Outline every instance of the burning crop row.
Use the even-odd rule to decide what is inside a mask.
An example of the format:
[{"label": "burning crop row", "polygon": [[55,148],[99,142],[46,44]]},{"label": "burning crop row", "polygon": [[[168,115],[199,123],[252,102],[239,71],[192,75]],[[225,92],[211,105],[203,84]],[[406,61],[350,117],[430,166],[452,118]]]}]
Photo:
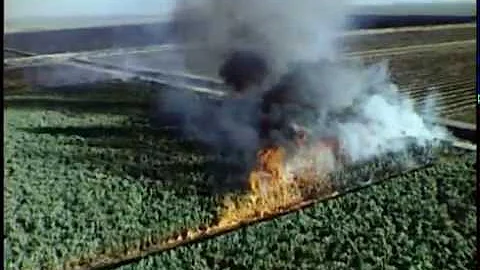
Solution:
[{"label": "burning crop row", "polygon": [[453,156],[449,159],[430,167],[398,177],[355,193],[317,204],[310,208],[258,225],[245,228],[198,244],[186,246],[143,259],[126,267],[130,269],[159,269],[188,268],[192,265],[200,269],[212,269],[233,266],[239,269],[356,269],[367,268],[386,269],[407,268],[417,266],[423,269],[449,269],[453,264],[455,269],[474,269],[476,244],[475,193],[475,151],[463,156]]},{"label": "burning crop row", "polygon": [[[246,194],[227,196],[215,222],[192,230],[187,229],[166,238],[153,237],[134,244],[105,250],[93,258],[86,257],[73,262],[73,266],[97,267],[139,257],[217,235],[263,220],[269,219],[313,204],[316,200],[329,198],[415,168],[431,164],[436,156],[433,150],[436,140],[449,137],[442,128],[429,125],[415,109],[412,101],[402,95],[391,81],[386,63],[368,66],[360,62],[345,63],[341,61],[337,38],[345,25],[345,7],[341,1],[296,0],[294,6],[288,3],[269,0],[260,1],[244,0],[202,0],[174,15],[194,23],[180,24],[183,41],[188,44],[207,43],[205,52],[187,51],[181,56],[186,68],[198,66],[215,68],[230,90],[224,99],[215,104],[204,102],[194,94],[166,91],[158,100],[162,113],[177,115],[184,134],[209,146],[243,169],[233,177],[249,186],[250,190]],[[364,169],[372,159],[379,159],[372,168]]]},{"label": "burning crop row", "polygon": [[[219,104],[213,105],[191,96],[170,91],[163,95],[160,104],[164,112],[178,114],[182,120],[180,125],[189,136],[210,146],[238,164],[244,170],[236,176],[250,187],[251,194],[238,201],[225,200],[225,210],[220,215],[221,224],[229,224],[241,220],[263,215],[322,194],[331,194],[338,189],[330,175],[343,169],[394,152],[405,152],[410,145],[424,146],[449,136],[444,129],[427,123],[424,117],[432,117],[431,101],[421,115],[415,110],[413,101],[403,95],[391,80],[387,63],[366,66],[360,61],[343,62],[337,38],[344,30],[347,6],[341,2],[303,0],[295,2],[295,9],[288,2],[263,1],[201,0],[185,13],[176,14],[183,18],[187,14],[196,24],[184,24],[182,39],[188,44],[207,40],[205,55],[208,59],[199,58],[198,52],[186,51],[184,56],[186,65],[217,65],[219,58],[221,65],[215,67],[230,91]],[[253,4],[257,9],[245,8]]]},{"label": "burning crop row", "polygon": [[[232,224],[243,220],[271,215],[275,215],[280,209],[288,208],[305,201],[313,200],[338,193],[343,193],[362,186],[367,186],[376,181],[397,175],[416,167],[432,164],[439,151],[446,146],[436,147],[432,146],[418,147],[413,140],[406,151],[398,152],[391,152],[363,163],[357,163],[349,165],[336,164],[337,168],[334,172],[327,167],[320,167],[323,161],[317,164],[302,162],[302,167],[291,172],[287,172],[289,164],[282,160],[284,156],[281,148],[269,149],[270,153],[260,152],[259,165],[252,172],[249,179],[250,187],[250,192],[245,195],[233,199],[226,198],[224,206],[219,216],[219,224]],[[328,152],[322,153],[317,150],[315,156],[328,156]],[[311,161],[310,156],[301,157],[307,161]]]},{"label": "burning crop row", "polygon": [[235,196],[227,196],[225,206],[221,207],[217,221],[211,224],[204,224],[191,229],[183,229],[169,236],[159,235],[152,235],[129,244],[125,243],[120,246],[112,247],[106,247],[97,254],[87,255],[72,259],[65,263],[65,269],[98,269],[111,267],[135,261],[147,256],[169,250],[184,245],[191,244],[231,232],[240,228],[276,218],[280,216],[312,206],[317,202],[323,201],[349,193],[364,187],[379,183],[402,174],[430,166],[445,157],[463,155],[468,151],[446,144],[435,147],[417,147],[413,145],[406,152],[392,153],[363,164],[347,167],[328,176],[329,180],[308,178],[308,181],[292,182],[280,182],[275,185],[266,186],[263,191],[253,189],[246,193]]},{"label": "burning crop row", "polygon": [[[190,44],[207,43],[207,48],[200,56],[198,51],[186,51],[183,56],[186,69],[195,66],[205,68],[214,66],[230,91],[224,99],[215,104],[204,101],[194,94],[166,91],[158,101],[163,115],[176,115],[184,134],[207,145],[243,169],[233,177],[250,187],[246,194],[226,196],[215,223],[192,230],[185,230],[170,237],[152,239],[111,252],[104,252],[96,258],[86,259],[76,264],[94,267],[139,257],[224,233],[259,221],[269,219],[311,205],[318,200],[332,197],[412,169],[431,164],[435,156],[433,149],[436,140],[448,137],[442,128],[432,126],[424,121],[424,116],[416,112],[412,101],[402,95],[391,81],[386,63],[366,66],[359,62],[342,63],[336,37],[340,34],[345,23],[345,7],[339,2],[308,0],[295,1],[294,8],[287,2],[242,0],[204,0],[181,10],[176,16],[188,19],[191,23],[182,24],[183,42]],[[364,169],[372,159],[378,159],[373,168]]]}]

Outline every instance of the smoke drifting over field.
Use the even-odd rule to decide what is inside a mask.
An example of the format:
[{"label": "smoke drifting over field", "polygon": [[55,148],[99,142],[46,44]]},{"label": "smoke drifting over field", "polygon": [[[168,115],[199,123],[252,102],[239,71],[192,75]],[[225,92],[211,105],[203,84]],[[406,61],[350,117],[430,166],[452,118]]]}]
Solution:
[{"label": "smoke drifting over field", "polygon": [[[184,59],[186,67],[209,65],[225,59],[233,51],[252,51],[264,58],[268,67],[268,75],[262,83],[251,85],[242,97],[235,96],[218,105],[195,98],[194,94],[173,92],[164,97],[161,108],[182,116],[185,130],[188,134],[225,152],[240,154],[247,163],[251,163],[256,151],[261,146],[259,127],[261,96],[280,84],[292,89],[289,98],[296,103],[276,108],[275,113],[288,120],[304,128],[311,138],[335,138],[340,142],[341,150],[353,163],[385,152],[402,150],[406,145],[404,138],[415,138],[419,145],[447,135],[442,129],[427,125],[420,114],[415,112],[412,101],[402,96],[390,79],[387,62],[365,67],[362,63],[347,63],[338,59],[341,52],[337,37],[346,26],[346,16],[350,7],[343,1],[324,1],[312,0],[282,1],[266,0],[262,1],[246,0],[199,0],[193,5],[180,5],[176,14],[178,20],[189,18],[190,23],[183,24],[181,32],[186,43],[198,43],[205,47],[200,58],[197,50],[185,51]],[[271,139],[281,143],[288,140],[280,130],[271,134]]]},{"label": "smoke drifting over field", "polygon": [[[333,39],[345,25],[347,5],[343,4],[346,0],[334,1],[318,1],[314,0],[286,1],[264,0],[265,1],[247,0],[234,1],[201,0],[193,2],[189,1],[184,1],[191,4],[179,5],[176,17],[182,21],[189,20],[191,24],[182,29],[184,41],[191,43],[203,43],[209,48],[209,57],[224,57],[231,49],[250,49],[259,52],[270,61],[273,67],[277,69],[285,69],[288,62],[324,58],[331,58],[337,54]],[[186,59],[192,57],[187,52]]]}]

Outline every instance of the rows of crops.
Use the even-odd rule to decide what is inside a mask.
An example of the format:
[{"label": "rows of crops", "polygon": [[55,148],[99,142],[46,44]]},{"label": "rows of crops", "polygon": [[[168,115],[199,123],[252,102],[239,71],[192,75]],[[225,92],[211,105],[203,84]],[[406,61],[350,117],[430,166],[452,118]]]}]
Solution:
[{"label": "rows of crops", "polygon": [[[312,206],[316,202],[345,194],[359,188],[367,187],[397,175],[413,170],[418,170],[439,161],[438,158],[447,158],[453,156],[463,155],[464,150],[452,148],[447,145],[433,148],[429,147],[419,147],[412,144],[405,153],[391,153],[363,164],[358,164],[352,167],[348,167],[332,175],[328,181],[310,181],[308,186],[288,186],[291,190],[287,193],[296,197],[284,201],[286,193],[278,189],[284,186],[278,186],[275,192],[268,193],[268,197],[278,198],[274,204],[265,199],[260,208],[255,208],[259,204],[252,201],[246,206],[254,210],[245,212],[241,205],[227,207],[218,213],[220,218],[214,223],[204,224],[185,230],[180,230],[176,233],[168,236],[155,234],[124,245],[111,246],[91,256],[68,261],[69,266],[81,266],[87,269],[102,267],[106,265],[119,264],[148,255],[204,240],[216,236],[262,221],[267,221],[286,213]],[[238,204],[243,199],[249,199],[239,193],[240,197],[233,198]],[[261,210],[262,214],[254,209]],[[233,213],[229,207],[233,207]],[[230,214],[235,214],[233,218]]]},{"label": "rows of crops", "polygon": [[[116,93],[109,92],[116,100],[106,99],[104,94],[91,89],[93,93],[70,92],[67,98],[60,99],[61,93],[46,96],[38,94],[21,101],[6,102],[5,142],[5,222],[6,246],[10,253],[6,262],[9,269],[32,269],[61,264],[65,258],[93,252],[100,247],[135,239],[153,233],[170,233],[180,228],[208,222],[215,212],[215,197],[208,193],[210,177],[207,172],[208,160],[194,145],[177,140],[167,131],[152,131],[141,121],[132,120],[132,94],[124,105]],[[140,112],[142,103],[137,101],[136,110]]]},{"label": "rows of crops", "polygon": [[192,246],[184,247],[154,257],[148,258],[136,264],[126,266],[121,269],[322,269],[474,269],[474,259],[476,238],[475,205],[475,153],[463,157],[451,159],[429,169],[399,177],[383,184],[319,205],[312,209],[307,210]]},{"label": "rows of crops", "polygon": [[[183,229],[211,223],[216,217],[222,196],[230,188],[220,184],[221,174],[215,170],[215,159],[196,145],[178,138],[173,127],[152,129],[144,115],[148,108],[150,84],[113,84],[57,89],[53,92],[27,92],[20,78],[3,82],[7,90],[4,146],[5,150],[5,264],[8,269],[34,269],[60,267],[65,260],[76,261],[111,252],[112,247],[136,248],[136,243],[153,235],[168,236]],[[131,269],[319,269],[473,269],[475,246],[475,155],[470,154],[460,157],[446,158],[434,167],[395,178],[390,182],[294,214],[194,245],[169,251],[124,267]],[[459,48],[410,53],[395,56],[390,63],[394,81],[421,106],[432,92],[436,100],[437,112],[455,119],[474,122],[473,97],[475,67],[473,47],[463,46]],[[473,27],[453,32],[443,31],[432,37],[435,42],[470,39]],[[423,41],[417,34],[405,33],[393,43],[391,34],[380,35],[388,44],[405,45]],[[366,35],[360,48],[376,50],[378,43]],[[382,60],[377,56],[371,56],[366,62]]]},{"label": "rows of crops", "polygon": [[476,124],[478,111],[477,113],[476,105],[475,107],[472,106],[471,108],[467,109],[466,109],[462,112],[449,116],[449,119],[455,120],[468,123]]},{"label": "rows of crops", "polygon": [[451,28],[437,29],[433,28],[425,31],[409,31],[403,32],[393,31],[388,33],[363,35],[355,35],[344,37],[344,43],[350,50],[355,51],[372,50],[376,49],[391,48],[406,46],[423,45],[472,39],[476,39],[476,27],[474,23],[461,28]]},{"label": "rows of crops", "polygon": [[[475,44],[461,44],[447,48],[432,48],[425,51],[406,51],[394,56],[373,54],[368,56],[363,56],[365,63],[374,63],[390,58],[388,65],[394,82],[398,84],[402,92],[409,93],[416,101],[419,107],[424,105],[427,97],[433,97],[435,102],[435,112],[440,116],[446,117],[460,113],[464,110],[474,106],[475,71],[476,67],[475,60]],[[137,66],[146,69],[161,70],[168,66],[170,70],[182,71],[185,63],[177,61],[182,56],[176,51],[166,51],[153,54],[149,53],[135,56]],[[218,64],[213,60],[209,60],[210,65],[202,65],[202,67],[194,68],[193,73],[215,77]],[[126,60],[125,55],[105,58],[94,59],[100,63],[117,64]],[[388,47],[390,43],[403,40],[397,36],[395,40],[383,45]],[[368,34],[366,37],[371,38]]]},{"label": "rows of crops", "polygon": [[[472,40],[476,36],[474,24],[463,27],[415,31],[397,32],[390,32],[381,34],[355,35],[345,37],[345,43],[355,51],[392,48],[406,46],[432,44],[455,41],[461,43],[447,48],[433,48],[423,51],[410,51],[406,47],[400,56],[382,55],[372,54],[364,57],[365,63],[378,62],[385,58],[391,58],[389,65],[393,79],[400,86],[401,90],[410,94],[417,102],[418,106],[423,106],[427,97],[433,92],[437,116],[449,117],[461,115],[466,110],[472,109],[474,105],[475,69],[475,44],[461,44],[462,41]],[[117,65],[135,58],[136,68],[159,70],[166,69],[179,71],[184,68],[184,62],[178,60],[182,59],[181,50],[170,49],[162,52],[146,53],[133,56],[122,55],[111,57],[103,57],[93,60],[100,63]],[[208,59],[209,66],[203,65],[200,69],[192,72],[215,77],[217,63],[212,59]],[[157,77],[162,75],[158,73],[151,75]],[[92,74],[86,73],[82,76],[91,76]],[[47,72],[43,76],[49,76]],[[200,80],[196,80],[197,85]]]},{"label": "rows of crops", "polygon": [[[393,81],[398,84],[401,91],[408,94],[415,100],[419,109],[428,102],[427,106],[434,107],[433,111],[439,116],[447,117],[461,113],[465,110],[474,106],[475,70],[475,46],[468,44],[439,49],[432,48],[431,50],[416,52],[407,50],[403,54],[392,57],[385,55],[380,56],[373,54],[363,58],[366,63],[375,63],[387,58],[391,58],[388,64]],[[167,51],[160,53],[139,55],[135,56],[137,66],[147,71],[150,69],[161,70],[167,66],[172,70],[181,70],[184,63],[177,63],[180,56],[174,51]],[[117,64],[125,60],[125,56],[116,56],[107,58],[95,59],[98,63]],[[200,70],[195,70],[196,73],[214,76],[215,62],[210,60],[212,66],[202,66]],[[162,72],[150,75],[156,77],[160,76]],[[212,85],[212,82],[205,82],[204,85]],[[195,79],[195,84],[198,84],[199,79]],[[213,84],[217,88],[223,87]]]},{"label": "rows of crops", "polygon": [[[215,177],[208,168],[212,159],[190,143],[179,140],[171,129],[152,130],[141,116],[147,107],[148,91],[137,92],[148,89],[148,85],[129,85],[122,88],[116,85],[103,86],[73,89],[51,93],[28,93],[6,100],[5,151],[5,226],[8,268],[34,269],[62,264],[64,260],[98,253],[102,248],[131,243],[150,235],[168,235],[182,228],[189,228],[210,223],[215,217],[219,200],[213,190],[220,192]],[[140,263],[154,265],[158,258]],[[173,259],[169,259],[170,263],[178,263]]]},{"label": "rows of crops", "polygon": [[[475,73],[476,69],[475,58],[475,50],[474,46],[469,46],[465,47],[448,50],[441,50],[429,52],[410,53],[394,57],[389,62],[393,81],[399,85],[400,91],[408,94],[411,98],[415,100],[416,104],[419,109],[430,107],[430,110],[438,116],[446,117],[471,112],[475,105]],[[373,62],[378,61],[378,58],[372,57],[366,62]]]}]

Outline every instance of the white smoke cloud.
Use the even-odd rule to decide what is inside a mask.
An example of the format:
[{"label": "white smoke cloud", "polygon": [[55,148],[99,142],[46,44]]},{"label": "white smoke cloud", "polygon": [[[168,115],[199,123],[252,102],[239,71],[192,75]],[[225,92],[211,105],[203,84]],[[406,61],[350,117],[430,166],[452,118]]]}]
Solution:
[{"label": "white smoke cloud", "polygon": [[[340,141],[342,150],[353,163],[390,151],[400,151],[407,146],[406,139],[415,138],[419,144],[447,137],[446,131],[425,122],[424,117],[415,111],[412,101],[400,94],[390,79],[387,61],[367,67],[360,63],[348,63],[338,60],[341,50],[336,39],[344,28],[349,8],[345,1],[300,0],[296,1],[255,0],[200,0],[188,8],[182,5],[176,19],[189,18],[190,22],[181,29],[186,43],[201,44],[204,49],[198,58],[199,50],[187,51],[184,56],[186,65],[201,66],[212,65],[218,70],[219,59],[225,59],[225,55],[233,49],[252,50],[261,54],[270,64],[274,79],[270,84],[242,98],[228,99],[221,105],[213,106],[209,103],[199,101],[193,105],[182,98],[165,106],[176,106],[177,113],[187,115],[190,120],[184,122],[184,127],[195,137],[220,149],[237,149],[245,152],[244,157],[252,157],[260,145],[258,122],[260,115],[258,106],[259,96],[273,85],[286,84],[293,89],[291,98],[310,105],[310,110],[301,105],[280,108],[280,113],[301,125],[314,137],[320,140],[334,137]],[[291,71],[292,64],[299,64],[299,76],[285,77],[285,73]],[[282,140],[281,133],[277,139]]]},{"label": "white smoke cloud", "polygon": [[[336,45],[332,41],[334,37],[345,26],[347,9],[346,0],[332,1],[311,0],[289,1],[267,0],[260,1],[252,0],[227,0],[223,1],[213,0],[199,0],[194,2],[184,1],[178,4],[177,19],[181,21],[187,20],[194,22],[190,26],[183,29],[184,41],[188,43],[201,44],[208,49],[202,52],[206,59],[222,59],[224,55],[233,49],[251,49],[260,52],[272,62],[272,67],[279,71],[285,71],[286,65],[291,62],[297,61],[335,57],[337,53]],[[207,65],[210,63],[200,62],[195,62],[191,65]],[[187,52],[186,58],[193,57]]]}]

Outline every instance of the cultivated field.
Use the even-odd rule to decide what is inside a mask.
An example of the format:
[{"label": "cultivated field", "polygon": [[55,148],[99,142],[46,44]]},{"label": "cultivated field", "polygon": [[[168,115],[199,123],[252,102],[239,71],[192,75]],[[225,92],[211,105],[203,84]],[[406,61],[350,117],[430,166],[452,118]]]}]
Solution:
[{"label": "cultivated field", "polygon": [[[20,70],[8,72],[4,82],[5,144],[5,265],[7,269],[45,269],[59,267],[68,259],[70,266],[83,264],[101,255],[114,254],[127,257],[123,251],[147,250],[157,237],[215,222],[225,194],[237,187],[221,185],[226,173],[218,170],[217,160],[205,148],[180,138],[175,127],[153,128],[148,117],[153,92],[162,89],[154,84],[116,82],[46,90],[29,88],[24,82]],[[315,269],[474,269],[475,236],[475,153],[459,154],[446,153],[434,166],[400,176],[380,185],[362,190],[299,212],[193,245],[181,247],[122,267],[126,269]],[[430,92],[436,99],[436,113],[463,121],[475,121],[475,43],[468,42],[474,34],[468,29],[456,32],[435,30],[423,44],[458,43],[394,49],[399,46],[414,46],[418,36],[411,34],[384,34],[385,46],[377,46],[373,37],[364,36],[362,45],[354,45],[365,52],[357,54],[368,62],[389,59],[393,80],[421,106]],[[41,72],[35,75],[41,80]]]},{"label": "cultivated field", "polygon": [[[144,239],[151,235],[168,235],[181,229],[212,223],[216,217],[221,193],[210,165],[213,159],[190,143],[179,140],[172,129],[150,129],[144,114],[149,97],[148,90],[139,95],[135,88],[148,89],[149,85],[140,84],[126,86],[110,85],[76,89],[66,92],[24,94],[6,97],[5,160],[6,164],[5,225],[9,254],[7,268],[36,268],[40,266],[59,265],[66,259],[79,258],[107,252],[109,247],[119,247],[129,243],[129,249],[139,239]],[[269,260],[288,260],[277,256],[282,249],[289,248],[305,257],[314,250],[323,255],[312,261],[305,259],[306,265],[323,261],[325,266],[353,265],[360,263],[383,265],[408,264],[408,255],[416,263],[445,265],[451,261],[459,261],[463,265],[468,264],[473,243],[473,199],[464,191],[473,188],[474,172],[473,154],[460,161],[443,161],[448,167],[441,166],[395,179],[395,183],[365,191],[311,210],[245,231],[248,238],[239,238],[239,233],[190,248],[183,248],[140,263],[138,267],[153,269],[160,264],[169,269],[178,263],[186,265],[205,246],[205,257],[195,260],[207,269],[218,261],[219,266],[229,262],[247,269],[260,254],[271,254]],[[385,227],[384,221],[390,226],[389,231],[372,239],[367,233],[364,237],[370,241],[386,241],[391,250],[389,254],[382,253],[384,249],[371,251],[367,248],[375,242],[360,244],[361,240],[348,240],[344,233],[351,237],[369,227]],[[415,190],[421,185],[436,186],[437,174],[459,182],[459,186],[447,182],[452,197],[432,197],[438,190],[428,188]],[[424,246],[424,251],[417,251],[412,247],[394,251],[393,232],[397,227],[405,233],[404,241]],[[435,243],[437,236],[428,231],[431,226],[447,226],[435,224],[439,219],[448,223],[452,236],[445,236],[446,242]],[[405,227],[412,222],[405,217],[412,212],[426,218],[419,228],[422,239]],[[235,241],[252,242],[251,237],[258,237],[264,235],[254,242],[263,252],[254,255],[244,252],[250,245],[235,248]],[[452,241],[463,241],[465,246],[451,246],[453,254],[444,263],[435,258]],[[445,214],[448,203],[466,210],[467,218],[459,220]],[[275,248],[266,236],[274,231],[286,242]],[[333,248],[343,249],[344,244],[351,252],[345,257]],[[322,226],[331,223],[341,226],[343,232],[332,232],[334,227]],[[182,253],[192,248],[191,254],[174,259],[165,259]],[[237,262],[232,256],[239,251],[246,260]],[[296,238],[306,248],[298,251],[300,244],[291,243]],[[268,261],[258,265],[262,269],[269,269]],[[355,253],[355,249],[365,250],[367,254]],[[398,195],[394,190],[411,190],[416,192],[403,191]],[[396,261],[396,256],[407,256],[403,260]],[[343,214],[347,212],[354,217],[354,221]],[[353,214],[345,209],[358,208]],[[319,249],[328,242],[332,247]],[[318,235],[314,230],[327,230]],[[398,214],[390,209],[402,209]],[[458,226],[457,221],[469,226]],[[319,220],[308,218],[312,214]],[[318,219],[325,214],[328,219]],[[370,201],[366,206],[361,201]],[[414,202],[426,200],[420,204]]]},{"label": "cultivated field", "polygon": [[477,116],[478,113],[476,107],[471,107],[470,109],[466,109],[462,112],[457,114],[455,114],[449,117],[449,119],[460,121],[468,123],[476,124]]},{"label": "cultivated field", "polygon": [[213,217],[215,209],[214,197],[208,195],[208,171],[206,167],[207,160],[194,145],[176,140],[166,131],[155,132],[146,128],[144,123],[131,120],[132,114],[142,110],[142,104],[134,100],[137,93],[123,100],[111,92],[108,96],[97,92],[86,99],[74,94],[41,96],[35,95],[19,100],[7,102],[5,130],[5,177],[6,182],[5,199],[5,226],[7,237],[7,246],[11,251],[7,264],[8,268],[39,269],[39,265],[62,262],[68,256],[87,254],[102,247],[135,239],[153,233],[171,233],[182,227],[189,227],[210,221]]},{"label": "cultivated field", "polygon": [[[361,32],[353,32],[345,37],[343,42],[350,51],[361,51],[409,46],[424,45],[475,39],[476,37],[476,24],[461,24],[460,25],[442,26],[432,26],[407,28],[407,30],[389,29],[369,30]],[[367,34],[370,32],[376,32],[376,34]]]},{"label": "cultivated field", "polygon": [[[446,117],[460,114],[465,110],[471,110],[475,105],[475,84],[476,64],[475,60],[476,44],[476,28],[471,24],[453,27],[434,27],[403,31],[391,29],[387,30],[369,30],[365,32],[353,32],[344,37],[348,57],[362,58],[366,64],[387,60],[392,78],[402,91],[410,94],[421,106],[429,95],[436,103],[438,116]],[[198,76],[209,78],[213,81],[218,80],[217,68],[220,63],[218,59],[213,59],[200,50],[195,59],[185,62],[183,56],[183,49],[172,47],[160,47],[156,49],[134,50],[128,54],[116,52],[106,52],[78,54],[80,58],[102,65],[123,68],[128,67],[139,72],[162,78],[167,74],[174,73],[180,75]],[[217,82],[213,87],[222,88]],[[203,63],[200,65],[189,62]]]},{"label": "cultivated field", "polygon": [[148,258],[136,264],[123,267],[124,269],[314,269],[474,269],[474,259],[476,238],[475,203],[475,186],[476,178],[475,153],[441,163],[434,167],[394,179],[382,185],[373,187],[317,206],[311,209],[284,217],[196,245],[180,248],[155,257]]}]

